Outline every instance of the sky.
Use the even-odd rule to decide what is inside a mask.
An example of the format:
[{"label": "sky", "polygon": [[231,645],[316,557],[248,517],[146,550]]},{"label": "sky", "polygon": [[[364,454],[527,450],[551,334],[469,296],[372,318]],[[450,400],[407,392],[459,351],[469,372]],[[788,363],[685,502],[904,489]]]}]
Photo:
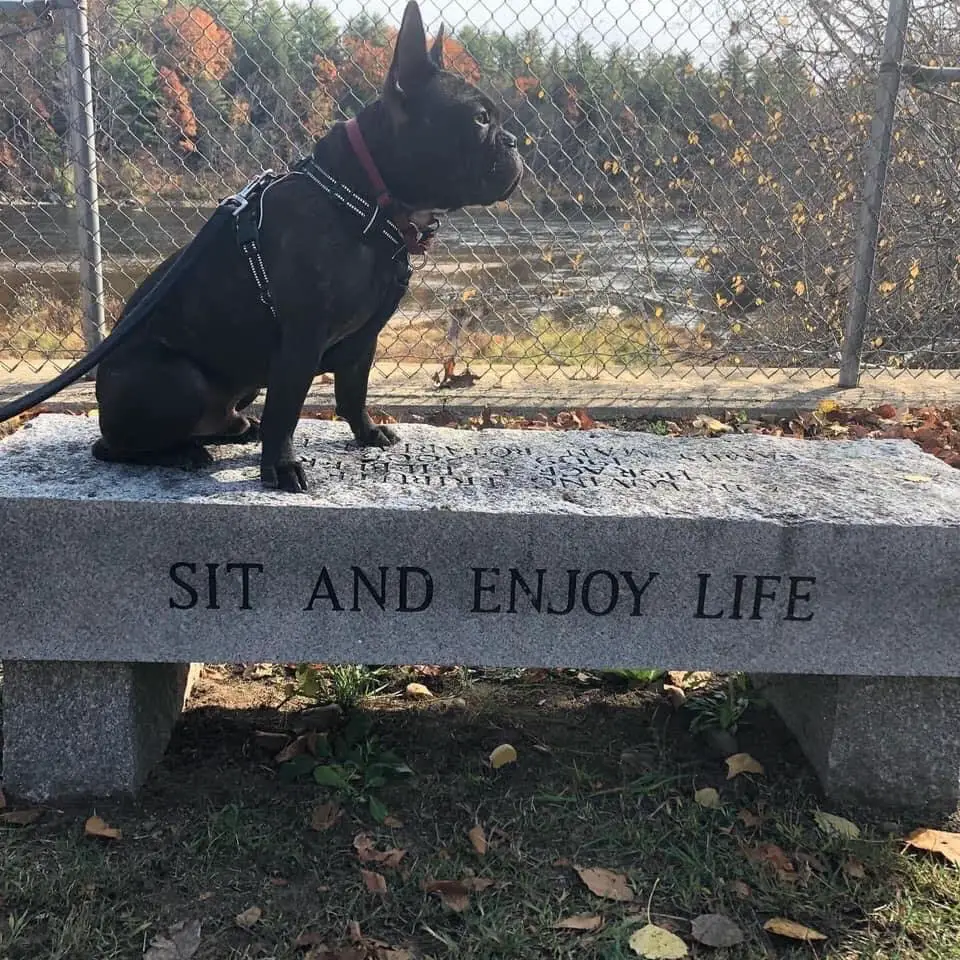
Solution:
[{"label": "sky", "polygon": [[[728,21],[716,0],[581,0],[419,0],[427,31],[433,33],[442,19],[446,26],[455,30],[468,24],[474,27],[501,30],[509,34],[537,27],[549,40],[553,34],[561,42],[570,41],[579,31],[591,45],[628,44],[635,49],[682,50],[695,55],[698,61],[709,59],[719,51],[728,32]],[[372,15],[381,14],[397,26],[405,0],[327,0],[326,4],[341,20],[362,12]]]}]

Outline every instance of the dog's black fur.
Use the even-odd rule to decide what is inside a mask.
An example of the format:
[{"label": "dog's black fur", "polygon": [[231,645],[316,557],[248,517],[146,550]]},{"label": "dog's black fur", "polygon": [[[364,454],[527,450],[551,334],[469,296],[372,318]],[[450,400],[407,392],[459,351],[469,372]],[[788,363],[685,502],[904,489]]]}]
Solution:
[{"label": "dog's black fur", "polygon": [[[262,304],[248,264],[239,251],[233,229],[225,229],[199,267],[181,280],[159,308],[98,366],[96,388],[101,434],[93,453],[101,460],[154,464],[209,459],[204,444],[261,441],[261,479],[266,486],[294,492],[306,490],[306,477],[293,452],[292,438],[311,380],[323,371],[334,373],[336,407],[361,445],[386,446],[397,440],[394,430],[374,425],[366,410],[366,391],[378,335],[398,302],[397,263],[388,244],[361,236],[364,223],[336,204],[307,176],[291,176],[273,183],[265,195],[260,242],[277,318]],[[413,221],[424,225],[438,212],[507,199],[519,182],[522,168],[514,137],[503,130],[495,105],[475,87],[443,69],[441,37],[428,53],[420,11],[414,1],[406,9],[382,95],[358,114],[360,130],[392,196],[401,202]],[[352,190],[373,200],[371,184],[348,141],[343,123],[335,125],[313,148],[316,163]],[[129,311],[173,263],[176,253],[150,274],[126,305]],[[240,413],[267,387],[262,423]]]}]

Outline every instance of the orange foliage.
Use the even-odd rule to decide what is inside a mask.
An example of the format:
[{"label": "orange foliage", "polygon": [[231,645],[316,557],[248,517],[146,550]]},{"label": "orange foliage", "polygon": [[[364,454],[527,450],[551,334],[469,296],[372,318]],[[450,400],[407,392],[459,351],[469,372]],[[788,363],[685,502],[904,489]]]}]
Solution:
[{"label": "orange foliage", "polygon": [[[343,86],[351,90],[361,99],[367,99],[368,94],[379,89],[385,78],[393,57],[396,31],[388,31],[386,45],[379,45],[357,37],[345,37],[343,43],[347,56],[345,62],[340,65],[338,78]],[[445,35],[443,42],[445,68],[472,83],[478,82],[482,76],[479,65],[458,40]],[[315,62],[315,73],[318,68],[319,57]],[[318,75],[318,83],[326,82]]]},{"label": "orange foliage", "polygon": [[341,85],[352,92],[363,101],[367,100],[372,92],[378,90],[385,78],[391,62],[396,31],[392,30],[388,32],[386,45],[381,46],[362,38],[351,36],[345,37],[343,41],[346,57],[339,69],[339,80]]},{"label": "orange foliage", "polygon": [[531,92],[539,87],[540,83],[539,79],[533,76],[523,76],[515,78],[515,86],[524,96],[528,96]]},{"label": "orange foliage", "polygon": [[177,144],[185,152],[190,153],[196,149],[195,141],[198,134],[198,124],[190,103],[190,95],[177,73],[169,67],[164,66],[159,69],[159,83],[161,92],[169,112],[169,122],[177,132]]},{"label": "orange foliage", "polygon": [[160,22],[160,32],[165,42],[163,57],[169,65],[188,78],[218,81],[223,79],[229,69],[234,50],[233,38],[227,30],[217,24],[211,15],[200,7],[175,6],[163,16]]},{"label": "orange foliage", "polygon": [[[481,72],[477,61],[471,56],[460,42],[450,36],[445,36],[443,42],[443,50],[445,69],[462,77],[469,82],[476,83],[481,79]],[[432,47],[433,41],[428,41]]]}]

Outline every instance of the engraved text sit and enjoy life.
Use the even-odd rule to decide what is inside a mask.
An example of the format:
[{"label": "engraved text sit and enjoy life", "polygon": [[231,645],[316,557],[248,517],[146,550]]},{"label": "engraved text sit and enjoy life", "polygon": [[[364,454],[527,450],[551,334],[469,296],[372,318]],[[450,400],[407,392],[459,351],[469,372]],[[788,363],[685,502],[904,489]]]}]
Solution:
[{"label": "engraved text sit and enjoy life", "polygon": [[[461,613],[483,615],[535,614],[561,616],[582,611],[598,617],[616,614],[638,618],[655,610],[658,598],[687,597],[692,619],[807,622],[813,619],[815,577],[789,574],[738,574],[723,576],[701,571],[680,582],[666,583],[657,571],[536,567],[532,569],[491,566],[467,566],[460,572],[445,570],[442,575],[416,565],[333,568],[322,565],[314,576],[304,578],[302,595],[290,597],[290,603],[303,612],[413,614],[426,612],[445,588],[461,576],[461,594],[469,598]],[[256,562],[204,562],[178,561],[169,566],[169,578],[174,588],[167,603],[172,610],[251,610],[257,607],[258,585],[269,575],[265,564]]]}]

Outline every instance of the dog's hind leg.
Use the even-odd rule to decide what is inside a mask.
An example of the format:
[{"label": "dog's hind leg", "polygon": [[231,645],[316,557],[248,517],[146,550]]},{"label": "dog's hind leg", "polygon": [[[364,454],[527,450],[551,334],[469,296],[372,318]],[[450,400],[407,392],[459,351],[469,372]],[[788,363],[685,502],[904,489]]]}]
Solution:
[{"label": "dog's hind leg", "polygon": [[220,409],[216,408],[209,410],[195,430],[195,436],[198,443],[206,445],[217,444],[238,444],[254,443],[260,441],[260,424],[257,418],[245,415],[239,412],[250,406],[259,394],[258,390],[243,395],[234,403],[231,398],[224,401]]},{"label": "dog's hind leg", "polygon": [[112,369],[105,364],[98,374],[97,391],[101,437],[93,446],[93,455],[103,461],[150,465],[199,466],[212,462],[212,458],[202,447],[196,437],[197,428],[203,421],[215,398],[215,393],[203,373],[187,359],[175,356],[128,358],[121,368]]}]

